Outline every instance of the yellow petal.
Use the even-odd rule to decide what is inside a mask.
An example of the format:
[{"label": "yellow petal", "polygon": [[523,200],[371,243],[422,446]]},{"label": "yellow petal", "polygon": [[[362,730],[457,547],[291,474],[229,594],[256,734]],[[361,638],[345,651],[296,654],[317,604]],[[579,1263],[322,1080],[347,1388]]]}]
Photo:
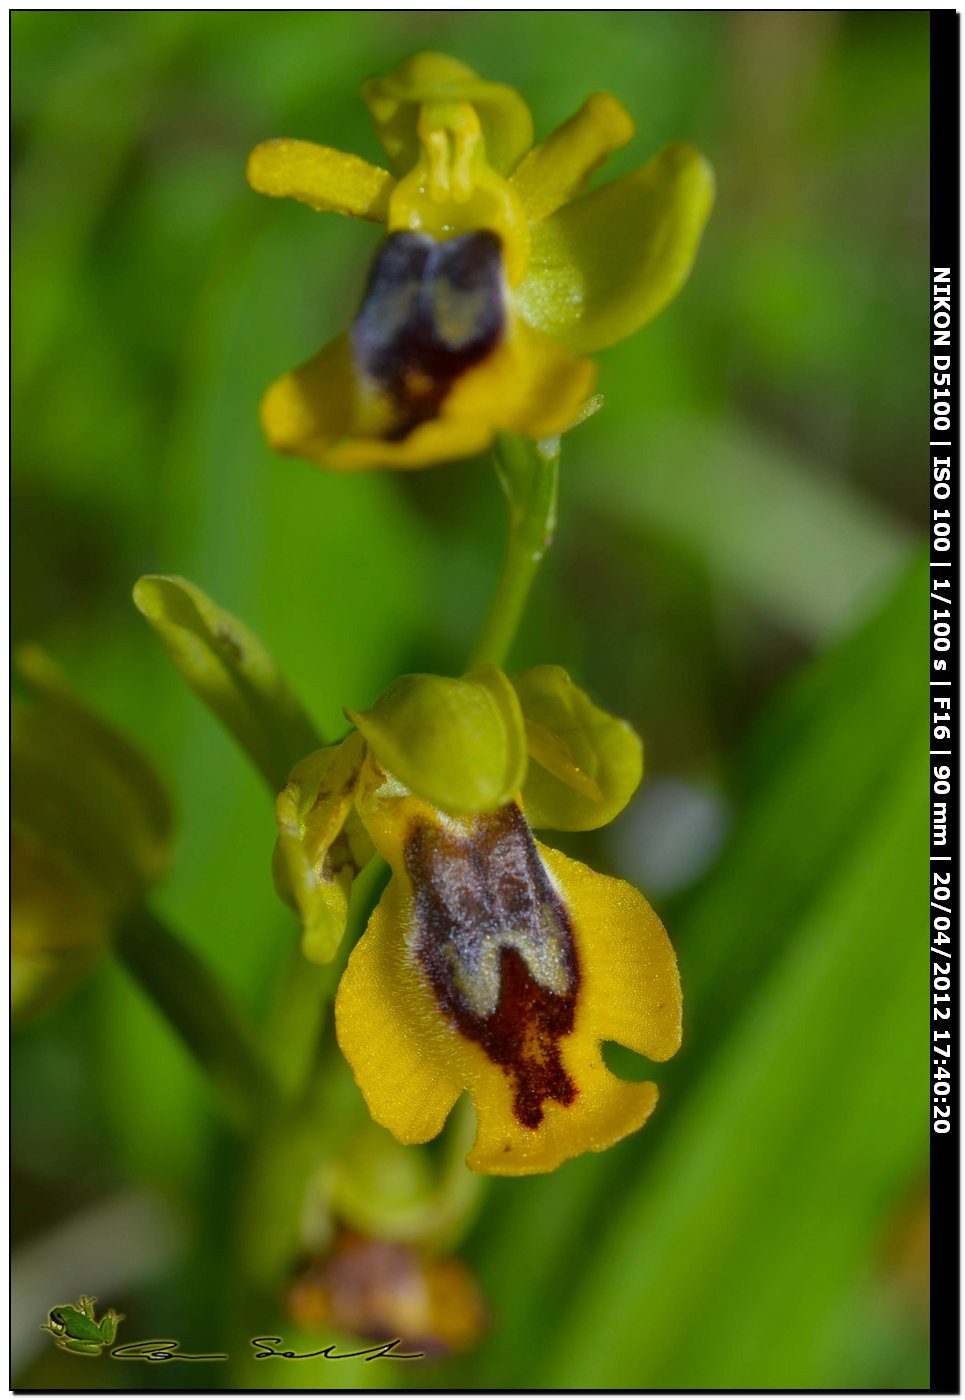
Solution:
[{"label": "yellow petal", "polygon": [[255,191],[274,197],[292,197],[319,211],[331,211],[384,223],[388,212],[389,196],[395,182],[388,172],[356,156],[303,140],[280,138],[261,143],[251,152],[247,167],[248,182]]},{"label": "yellow petal", "polygon": [[558,435],[577,421],[595,382],[596,366],[562,349],[517,318],[502,343],[481,363],[463,372],[443,401],[438,415],[396,438],[398,414],[388,395],[361,381],[355,369],[349,337],[341,334],[308,362],[272,383],[261,403],[260,418],[270,446],[279,452],[303,457],[329,469],[347,472],[383,467],[408,470],[473,456],[489,447],[497,431],[508,431],[538,439]]},{"label": "yellow petal", "polygon": [[537,842],[538,850],[562,890],[573,917],[578,949],[586,969],[585,999],[582,1004],[583,1021],[578,1018],[574,1038],[587,1031],[594,1037],[618,1042],[653,1061],[662,1062],[672,1057],[681,1046],[682,998],[675,954],[661,921],[641,892],[623,880],[597,873],[585,865]]},{"label": "yellow petal", "polygon": [[278,452],[300,456],[323,463],[327,449],[336,441],[352,430],[356,415],[356,378],[348,336],[342,333],[311,359],[297,369],[281,377],[268,388],[260,407],[261,422],[270,445]]},{"label": "yellow petal", "polygon": [[631,139],[634,129],[632,120],[624,107],[608,93],[598,93],[590,96],[576,114],[556,130],[540,145],[529,151],[512,175],[510,183],[520,198],[527,216],[532,223],[542,220],[580,192],[596,169],[605,161],[611,152],[623,146]]},{"label": "yellow petal", "polygon": [[677,294],[690,272],[713,199],[713,173],[704,158],[688,145],[676,144],[665,149],[639,170],[584,195],[532,227],[531,255],[527,273],[515,293],[516,304],[527,321],[571,351],[589,354],[619,342],[651,319]]},{"label": "yellow petal", "polygon": [[473,1170],[500,1175],[518,1175],[550,1171],[582,1151],[603,1151],[642,1126],[657,1104],[658,1090],[654,1082],[626,1083],[609,1072],[602,1059],[600,1042],[614,1039],[652,1060],[664,1061],[679,1049],[681,998],[675,957],[664,928],[642,894],[624,882],[597,873],[537,842],[537,849],[556,880],[572,922],[580,973],[573,1030],[559,1045],[564,1070],[579,1092],[569,1105],[544,1101],[543,1120],[535,1132],[520,1125],[513,1111],[509,1080],[488,1072],[473,1091],[478,1121],[478,1136],[467,1162]]},{"label": "yellow petal", "polygon": [[485,361],[458,380],[442,408],[446,417],[489,423],[493,428],[537,439],[555,436],[569,428],[579,415],[585,399],[592,393],[596,373],[595,366],[566,352],[521,320],[517,320],[503,344]]},{"label": "yellow petal", "polygon": [[388,438],[398,417],[389,399],[368,388],[363,392],[355,369],[349,336],[342,333],[305,364],[275,381],[263,397],[259,416],[270,446],[280,453],[299,456],[336,471],[349,472],[385,467],[408,470],[471,456],[483,451],[491,442],[496,428],[488,422],[443,416],[418,425],[402,438]]},{"label": "yellow petal", "polygon": [[374,1118],[407,1144],[434,1137],[463,1087],[471,1092],[479,1130],[467,1164],[474,1170],[506,1176],[548,1171],[586,1150],[603,1150],[643,1124],[657,1100],[656,1086],[622,1082],[605,1067],[599,1043],[614,1038],[652,1059],[667,1059],[680,1043],[680,994],[674,955],[659,921],[641,894],[533,842],[515,806],[464,823],[441,822],[409,799],[389,798],[378,815],[383,830],[374,838],[393,865],[394,879],[350,960],[335,1003],[338,1038]]},{"label": "yellow petal", "polygon": [[393,878],[373,914],[364,935],[351,954],[336,997],[335,1016],[338,1042],[364,1095],[372,1117],[404,1144],[422,1143],[436,1136],[464,1087],[459,1046],[441,1017],[404,940],[403,930],[409,902],[401,882]]},{"label": "yellow petal", "polygon": [[391,441],[372,437],[346,438],[317,459],[325,466],[336,471],[350,472],[380,468],[413,470],[474,456],[487,449],[496,431],[491,425],[441,417],[417,426],[401,440]]},{"label": "yellow petal", "polygon": [[505,341],[479,365],[464,372],[443,402],[437,418],[417,427],[399,441],[348,440],[327,453],[326,464],[344,471],[374,466],[414,468],[474,455],[490,445],[497,431],[506,431],[537,439],[557,436],[575,423],[595,383],[596,369],[592,362],[574,357],[521,321],[517,321]]},{"label": "yellow petal", "polygon": [[332,960],[345,929],[352,880],[372,854],[372,847],[354,812],[353,803],[364,756],[364,745],[359,735],[351,734],[343,743],[318,750],[296,765],[276,802],[278,837],[273,860],[273,874],[279,896],[298,912],[303,925],[302,951],[310,960],[322,963]]}]

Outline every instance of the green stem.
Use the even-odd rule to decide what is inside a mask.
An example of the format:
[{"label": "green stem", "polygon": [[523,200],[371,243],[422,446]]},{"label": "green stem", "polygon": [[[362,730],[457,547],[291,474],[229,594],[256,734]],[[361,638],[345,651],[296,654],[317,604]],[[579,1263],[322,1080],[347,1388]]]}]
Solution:
[{"label": "green stem", "polygon": [[305,1093],[316,1068],[315,1061],[336,990],[350,951],[366,926],[386,879],[385,865],[379,857],[373,856],[353,882],[348,925],[336,956],[331,963],[320,965],[310,962],[303,953],[299,941],[294,942],[283,977],[280,993],[268,1020],[265,1037],[271,1062],[286,1098],[296,1103]]},{"label": "green stem", "polygon": [[509,535],[503,567],[493,596],[469,660],[469,668],[486,662],[502,667],[510,652],[538,570],[552,542],[556,521],[560,448],[558,438],[540,443],[508,435],[498,438],[494,453],[496,472],[509,505]]},{"label": "green stem", "polygon": [[212,972],[185,943],[144,905],[135,907],[122,922],[114,944],[117,956],[187,1046],[219,1092],[228,1116],[239,1130],[249,1131],[277,1107],[278,1093],[275,1082],[259,1050],[253,1030]]}]

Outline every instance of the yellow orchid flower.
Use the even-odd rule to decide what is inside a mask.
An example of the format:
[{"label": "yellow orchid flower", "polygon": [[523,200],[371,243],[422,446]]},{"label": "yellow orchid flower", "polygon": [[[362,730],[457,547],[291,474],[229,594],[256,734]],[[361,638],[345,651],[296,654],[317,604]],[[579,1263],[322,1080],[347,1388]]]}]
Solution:
[{"label": "yellow orchid flower", "polygon": [[278,139],[259,144],[248,159],[248,181],[256,191],[387,225],[353,326],[305,364],[272,384],[261,405],[262,425],[273,448],[343,472],[376,467],[415,468],[477,454],[502,430],[537,439],[556,436],[578,420],[594,385],[595,367],[581,356],[612,346],[651,319],[680,289],[690,270],[713,197],[713,177],[706,160],[684,143],[671,145],[634,172],[585,195],[580,193],[593,172],[634,134],[632,121],[620,103],[607,94],[593,94],[573,117],[535,148],[531,115],[520,95],[507,86],[482,80],[463,62],[426,52],[405,61],[390,77],[367,81],[362,91],[392,168],[391,173],[352,155],[302,140]]},{"label": "yellow orchid flower", "polygon": [[640,892],[542,845],[533,837],[524,812],[541,825],[573,830],[601,825],[624,807],[643,771],[640,742],[630,727],[596,707],[559,667],[535,667],[510,681],[495,666],[481,666],[458,681],[428,676],[403,677],[366,713],[347,712],[357,728],[343,744],[311,756],[295,768],[278,804],[279,838],[276,879],[306,920],[306,952],[330,959],[344,927],[347,878],[359,866],[359,834],[388,860],[393,877],[347,964],[336,997],[336,1034],[374,1119],[407,1145],[436,1137],[460,1095],[468,1089],[476,1111],[477,1137],[467,1163],[475,1171],[512,1176],[551,1170],[576,1154],[608,1147],[643,1124],[658,1099],[656,1085],[621,1081],[604,1066],[600,1042],[613,1039],[657,1062],[671,1057],[679,1046],[681,999],[675,956],[661,922]]}]

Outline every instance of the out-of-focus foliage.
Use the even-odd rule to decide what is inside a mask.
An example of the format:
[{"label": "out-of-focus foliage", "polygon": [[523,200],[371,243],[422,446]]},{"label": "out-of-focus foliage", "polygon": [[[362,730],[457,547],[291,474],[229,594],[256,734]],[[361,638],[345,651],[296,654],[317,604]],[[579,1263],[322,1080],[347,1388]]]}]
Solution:
[{"label": "out-of-focus foliage", "polygon": [[[920,461],[926,334],[920,270],[927,265],[928,15],[915,13],[382,12],[36,12],[13,15],[13,623],[15,638],[40,640],[83,696],[148,750],[180,809],[173,871],[153,899],[256,1017],[269,1012],[297,935],[271,884],[274,817],[260,780],[177,676],[129,598],[142,573],[185,575],[261,637],[328,744],[348,732],[341,707],[366,710],[399,673],[461,674],[499,562],[504,505],[487,466],[343,479],[267,453],[256,418],[263,388],[348,321],[377,230],[252,195],[243,181],[246,153],[266,136],[295,135],[379,158],[358,85],[418,48],[446,50],[526,95],[542,136],[596,90],[610,90],[632,111],[638,133],[607,170],[620,176],[668,141],[689,140],[713,160],[719,195],[693,276],[679,299],[639,336],[600,357],[605,408],[564,442],[559,532],[515,650],[512,668],[559,664],[607,710],[627,717],[647,745],[644,786],[616,824],[565,843],[582,860],[644,883],[679,949],[685,996],[685,1048],[657,1073],[662,1100],[643,1134],[545,1178],[495,1182],[466,1246],[492,1310],[487,1339],[458,1359],[411,1373],[382,1362],[340,1364],[338,1385],[880,1388],[928,1384],[921,1281],[893,1242],[913,1232],[926,1162],[923,911],[925,717],[914,695],[924,668],[914,553],[926,503]],[[163,1335],[234,1358],[204,1377],[216,1386],[333,1385],[327,1363],[252,1363],[247,1337],[277,1332],[310,1349],[270,1294],[243,1313],[232,1282],[249,1234],[233,1210],[240,1165],[183,1050],[132,983],[109,961],[61,1010],[17,1039],[13,1057],[14,1284],[27,1318],[14,1343],[20,1386],[196,1385],[190,1368],[81,1363],[40,1343],[47,1308],[88,1291],[127,1314],[122,1340]],[[137,1228],[91,1236],[92,1209],[134,1188],[144,1198]],[[614,1068],[645,1079],[654,1069],[614,1051]],[[346,1083],[329,1104],[338,1115],[356,1092]]]},{"label": "out-of-focus foliage", "polygon": [[10,749],[11,891],[11,1015],[16,1025],[52,1007],[84,976],[107,945],[123,911],[166,873],[171,821],[170,805],[164,787],[139,750],[74,696],[57,666],[37,647],[20,646],[15,657],[15,673],[21,692],[11,702]]}]

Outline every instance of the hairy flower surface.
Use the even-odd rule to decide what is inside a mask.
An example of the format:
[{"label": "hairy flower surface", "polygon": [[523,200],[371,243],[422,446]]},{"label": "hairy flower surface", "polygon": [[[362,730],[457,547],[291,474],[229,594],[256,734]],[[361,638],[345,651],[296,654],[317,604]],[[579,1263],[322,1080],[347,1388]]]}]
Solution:
[{"label": "hairy flower surface", "polygon": [[476,1171],[510,1175],[547,1171],[585,1150],[602,1150],[642,1125],[658,1098],[655,1084],[620,1081],[603,1064],[601,1042],[613,1039],[657,1062],[669,1058],[679,1046],[681,998],[674,954],[660,921],[640,892],[544,846],[533,837],[524,812],[540,825],[573,830],[600,826],[624,806],[641,778],[641,747],[631,728],[597,708],[558,667],[535,667],[510,681],[495,667],[484,666],[457,681],[428,676],[403,677],[368,712],[350,715],[358,728],[343,744],[311,756],[296,768],[279,802],[278,884],[304,916],[307,952],[331,958],[344,924],[348,883],[364,857],[363,840],[387,859],[393,877],[347,965],[336,998],[336,1033],[374,1118],[407,1145],[436,1136],[462,1092],[471,1092],[478,1132],[467,1163]]},{"label": "hairy flower surface", "polygon": [[677,293],[689,273],[713,196],[711,168],[695,150],[680,143],[668,147],[639,169],[590,193],[580,194],[593,172],[633,135],[633,123],[619,101],[598,93],[541,144],[534,147],[532,117],[522,97],[508,86],[482,80],[459,60],[427,52],[406,61],[388,78],[371,79],[362,89],[392,171],[371,165],[359,157],[301,140],[279,139],[259,144],[248,159],[248,182],[262,194],[293,197],[312,207],[385,223],[388,236],[378,250],[354,324],[312,359],[271,386],[261,405],[262,424],[273,448],[343,472],[375,467],[416,468],[476,454],[502,430],[538,439],[557,435],[577,421],[594,384],[595,368],[584,356],[623,340],[650,319]]}]

